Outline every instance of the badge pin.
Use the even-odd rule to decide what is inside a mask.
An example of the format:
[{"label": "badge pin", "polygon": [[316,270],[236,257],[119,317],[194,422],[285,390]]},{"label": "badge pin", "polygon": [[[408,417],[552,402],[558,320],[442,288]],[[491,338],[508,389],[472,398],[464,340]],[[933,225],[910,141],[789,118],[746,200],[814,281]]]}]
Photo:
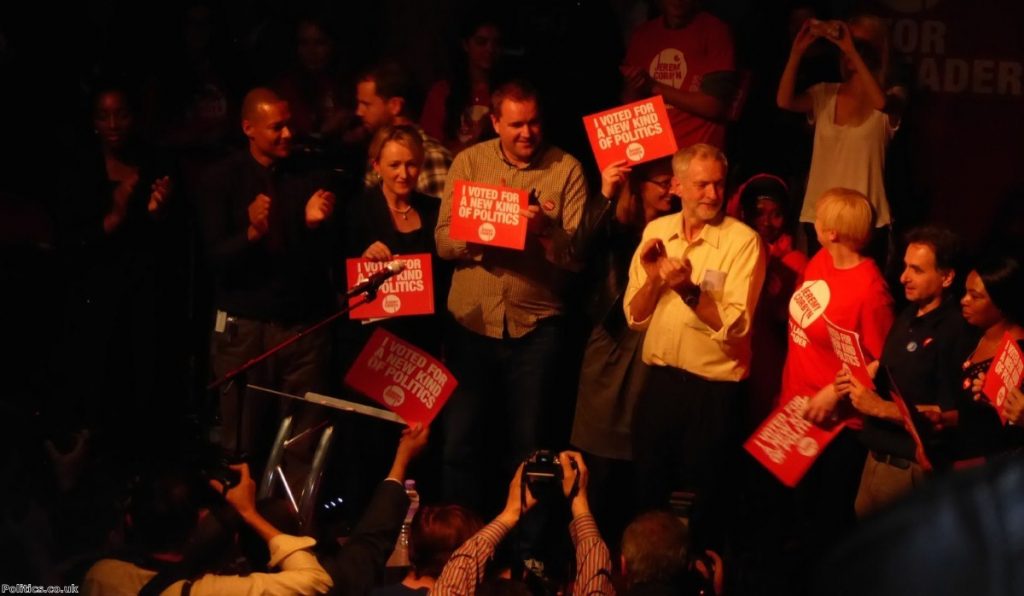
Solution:
[{"label": "badge pin", "polygon": [[912,341],[907,344],[906,349],[909,352],[913,352],[917,350],[918,346],[917,342]]}]

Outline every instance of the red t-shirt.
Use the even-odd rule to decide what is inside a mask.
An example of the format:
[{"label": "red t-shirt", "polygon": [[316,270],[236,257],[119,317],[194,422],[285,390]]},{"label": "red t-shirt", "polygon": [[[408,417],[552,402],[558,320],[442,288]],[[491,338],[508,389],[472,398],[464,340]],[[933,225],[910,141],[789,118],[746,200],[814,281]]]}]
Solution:
[{"label": "red t-shirt", "polygon": [[[667,29],[660,17],[643,24],[634,32],[628,47],[625,64],[645,70],[655,81],[689,92],[700,91],[703,76],[709,73],[734,70],[734,53],[732,37],[728,26],[722,21],[706,12],[699,12],[687,25],[679,29]],[[701,142],[724,149],[725,131],[724,124],[711,121],[667,105],[667,111],[678,146],[682,148]]]},{"label": "red t-shirt", "polygon": [[783,375],[781,399],[783,403],[798,395],[812,396],[825,385],[832,383],[842,364],[834,354],[832,344],[823,315],[836,325],[859,334],[867,365],[880,357],[886,336],[894,320],[893,301],[883,277],[873,260],[866,259],[851,269],[835,269],[830,253],[822,249],[809,261],[790,301],[788,349]]}]

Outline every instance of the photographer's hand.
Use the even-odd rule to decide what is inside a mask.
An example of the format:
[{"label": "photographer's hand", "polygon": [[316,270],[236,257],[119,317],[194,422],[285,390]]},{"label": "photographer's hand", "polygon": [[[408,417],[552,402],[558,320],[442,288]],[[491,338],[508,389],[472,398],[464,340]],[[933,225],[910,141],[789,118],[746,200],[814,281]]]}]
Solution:
[{"label": "photographer's hand", "polygon": [[[510,484],[509,493],[505,507],[501,513],[497,516],[496,520],[500,521],[510,527],[516,526],[521,516],[533,506],[537,501],[523,481],[524,463],[520,465]],[[521,492],[525,490],[525,495]]]},{"label": "photographer's hand", "polygon": [[590,513],[587,489],[589,473],[582,456],[579,452],[571,451],[564,451],[559,454],[559,461],[562,468],[562,491],[570,502],[570,507],[574,518]]},{"label": "photographer's hand", "polygon": [[219,481],[212,478],[209,482],[210,486],[220,494],[224,494],[224,498],[239,514],[243,520],[267,542],[281,533],[278,529],[268,522],[258,511],[255,503],[256,485],[250,475],[248,465],[244,463],[228,467],[240,473],[239,483],[224,493],[224,485]]}]

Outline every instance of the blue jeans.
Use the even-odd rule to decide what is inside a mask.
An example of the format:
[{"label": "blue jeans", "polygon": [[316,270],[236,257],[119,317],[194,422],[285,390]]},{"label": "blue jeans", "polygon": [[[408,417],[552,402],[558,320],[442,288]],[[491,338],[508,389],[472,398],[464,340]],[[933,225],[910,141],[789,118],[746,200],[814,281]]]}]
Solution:
[{"label": "blue jeans", "polygon": [[442,413],[441,420],[444,432],[443,457],[443,497],[445,501],[462,503],[487,513],[503,502],[508,485],[518,464],[533,451],[542,447],[557,447],[549,444],[551,433],[547,426],[552,403],[551,389],[559,360],[563,326],[560,316],[541,320],[534,330],[520,338],[495,339],[473,333],[454,323],[448,363],[459,384]]}]

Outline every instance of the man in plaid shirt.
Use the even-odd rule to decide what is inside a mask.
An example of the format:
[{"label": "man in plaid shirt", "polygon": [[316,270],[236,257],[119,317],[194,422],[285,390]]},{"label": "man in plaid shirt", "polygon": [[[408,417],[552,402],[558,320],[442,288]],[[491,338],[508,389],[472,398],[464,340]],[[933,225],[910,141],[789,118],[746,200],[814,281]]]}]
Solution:
[{"label": "man in plaid shirt", "polygon": [[[418,130],[424,145],[424,160],[417,183],[417,191],[430,196],[441,198],[448,170],[452,162],[452,155],[439,141],[427,135],[411,117],[414,92],[414,86],[408,74],[396,63],[387,62],[368,70],[357,83],[357,114],[371,135],[386,125],[410,125]],[[367,162],[365,184],[368,188],[380,184],[380,177]]]}]

